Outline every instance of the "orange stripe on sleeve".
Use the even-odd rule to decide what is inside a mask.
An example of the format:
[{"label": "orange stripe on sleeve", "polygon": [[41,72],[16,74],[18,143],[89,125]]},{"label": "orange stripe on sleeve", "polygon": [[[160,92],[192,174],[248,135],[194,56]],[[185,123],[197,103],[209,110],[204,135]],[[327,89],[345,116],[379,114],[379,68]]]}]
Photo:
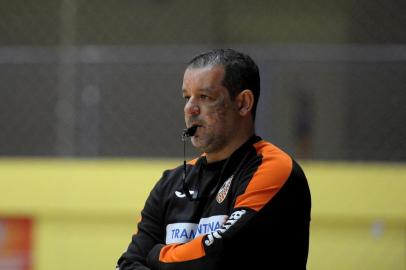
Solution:
[{"label": "orange stripe on sleeve", "polygon": [[262,162],[250,181],[244,193],[237,197],[235,208],[240,207],[247,207],[252,209],[258,211],[267,203],[271,200],[276,193],[280,190],[290,175],[293,166],[291,158],[285,153],[274,145],[264,141],[260,141],[254,145],[258,155],[262,155]]},{"label": "orange stripe on sleeve", "polygon": [[162,262],[167,263],[180,262],[192,260],[200,258],[205,256],[205,252],[202,240],[204,236],[202,235],[185,244],[173,244],[167,245],[162,248],[160,252],[159,260]]}]

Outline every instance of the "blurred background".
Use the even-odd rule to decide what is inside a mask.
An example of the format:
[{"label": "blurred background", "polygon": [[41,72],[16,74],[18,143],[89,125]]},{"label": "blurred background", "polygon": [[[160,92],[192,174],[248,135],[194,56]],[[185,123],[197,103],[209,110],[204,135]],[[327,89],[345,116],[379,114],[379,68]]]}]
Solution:
[{"label": "blurred background", "polygon": [[[311,241],[308,269],[406,269],[406,149],[406,2],[400,0],[314,1],[284,0],[221,1],[149,0],[44,0],[38,1],[0,0],[0,270],[97,269],[114,269],[116,260],[127,247],[147,195],[165,168],[177,166],[182,160],[183,99],[180,91],[185,64],[196,54],[216,47],[230,47],[248,53],[259,65],[261,76],[261,96],[257,116],[257,133],[282,148],[301,162],[308,177],[313,199]],[[188,156],[196,155],[189,144]]]}]

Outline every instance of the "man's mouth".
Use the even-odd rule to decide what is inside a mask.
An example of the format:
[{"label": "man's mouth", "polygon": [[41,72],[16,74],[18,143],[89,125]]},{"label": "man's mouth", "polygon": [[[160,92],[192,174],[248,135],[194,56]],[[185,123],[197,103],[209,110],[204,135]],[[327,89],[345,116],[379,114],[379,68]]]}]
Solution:
[{"label": "man's mouth", "polygon": [[194,124],[190,125],[189,129],[193,129],[191,128],[195,129],[193,131],[193,135],[191,136],[195,136],[199,128],[203,127],[202,126],[201,124]]},{"label": "man's mouth", "polygon": [[198,128],[203,126],[204,125],[193,123],[187,128],[195,127]]}]

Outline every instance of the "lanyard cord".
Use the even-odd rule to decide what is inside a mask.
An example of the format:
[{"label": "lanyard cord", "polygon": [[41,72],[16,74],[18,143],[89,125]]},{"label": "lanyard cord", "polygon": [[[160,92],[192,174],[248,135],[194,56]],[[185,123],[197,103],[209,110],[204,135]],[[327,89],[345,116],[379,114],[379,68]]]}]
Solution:
[{"label": "lanyard cord", "polygon": [[[182,183],[182,187],[183,191],[188,199],[191,201],[197,200],[197,191],[194,191],[193,195],[190,193],[189,188],[186,182],[186,168],[187,170],[186,163],[186,141],[188,137],[193,136],[197,128],[197,126],[193,126],[193,127],[184,130],[182,134],[183,148],[183,168]],[[199,179],[200,177],[200,171],[199,173]]]}]

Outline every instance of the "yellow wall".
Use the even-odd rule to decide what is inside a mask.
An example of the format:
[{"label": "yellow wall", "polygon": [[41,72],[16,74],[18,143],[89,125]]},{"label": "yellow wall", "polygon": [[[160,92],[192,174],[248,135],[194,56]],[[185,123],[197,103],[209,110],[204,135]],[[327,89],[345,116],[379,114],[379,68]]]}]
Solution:
[{"label": "yellow wall", "polygon": [[[182,163],[178,160],[98,160],[32,159],[22,160],[2,159],[0,163],[0,216],[31,216],[34,220],[34,270],[50,270],[113,269],[117,259],[127,246],[132,234],[135,230],[139,214],[148,193],[165,168],[171,168]],[[350,163],[323,163],[307,162],[302,164],[308,177],[313,199],[311,237],[308,269],[358,269],[406,269],[406,195],[406,164]]]},{"label": "yellow wall", "polygon": [[331,270],[364,269],[374,270],[383,269],[406,269],[406,195],[406,164],[348,163],[303,163],[308,176],[313,199],[311,235],[311,242],[308,269],[327,269]]}]

